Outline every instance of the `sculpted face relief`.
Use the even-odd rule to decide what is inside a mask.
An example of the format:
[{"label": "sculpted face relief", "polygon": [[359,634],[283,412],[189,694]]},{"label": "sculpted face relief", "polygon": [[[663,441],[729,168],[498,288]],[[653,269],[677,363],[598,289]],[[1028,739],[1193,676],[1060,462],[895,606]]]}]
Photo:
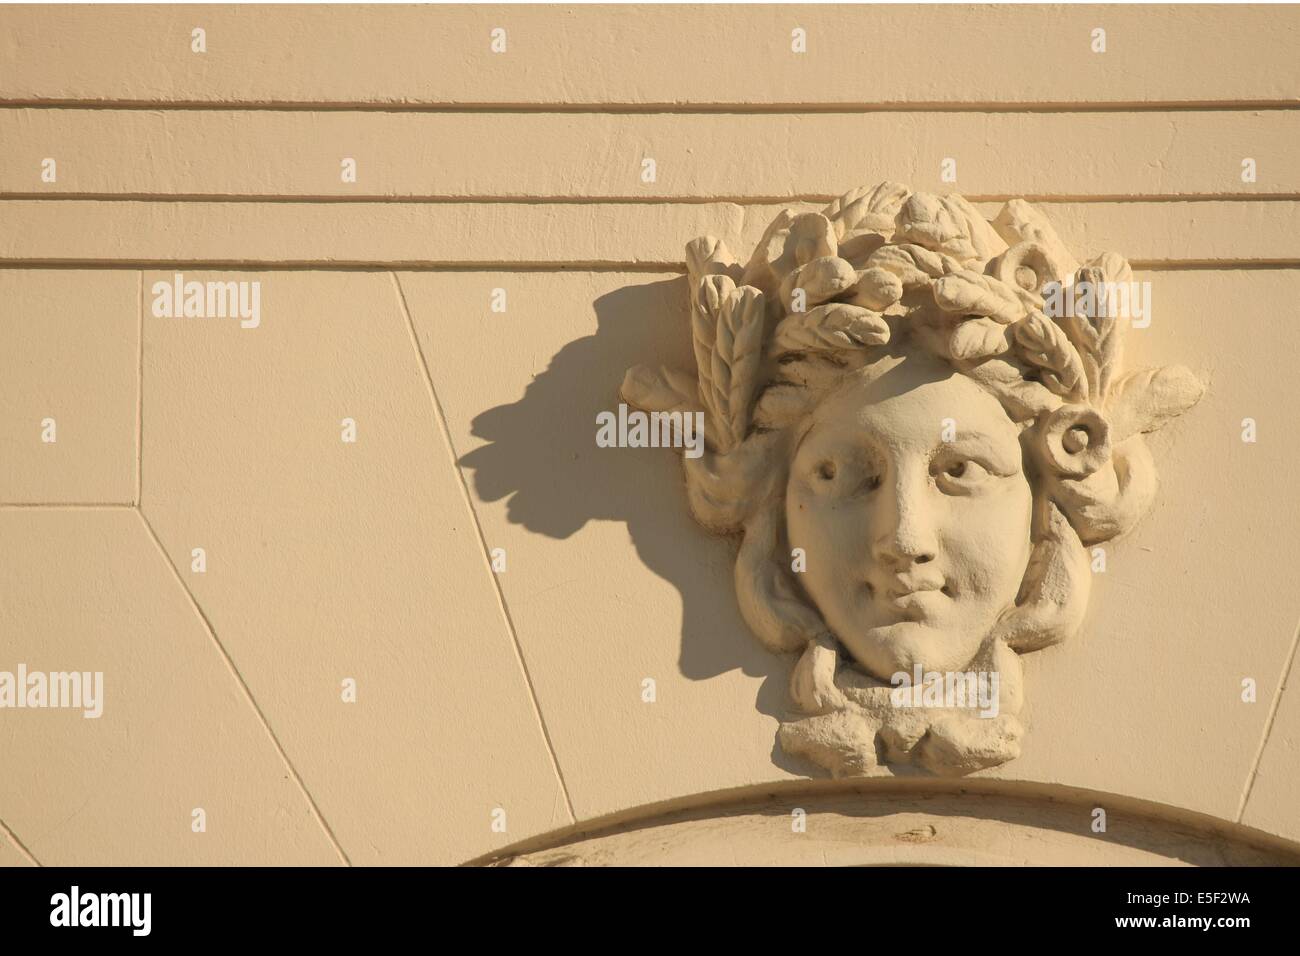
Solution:
[{"label": "sculpted face relief", "polygon": [[[1120,297],[1094,312],[1077,306],[1099,298],[1073,292],[1133,285],[1132,269],[1114,252],[1076,262],[1042,214],[1016,199],[989,222],[960,196],[932,196],[889,182],[852,191],[819,212],[782,211],[743,267],[711,236],[687,244],[687,261],[696,374],[640,366],[629,370],[620,393],[629,404],[650,412],[699,412],[704,419],[704,448],[684,461],[691,512],[710,531],[741,535],[735,581],[744,619],[768,648],[793,654],[789,713],[778,732],[782,748],[838,775],[872,773],[889,764],[911,763],[942,774],[967,774],[1019,756],[1023,692],[1019,656],[1071,637],[1084,619],[1091,576],[1089,547],[1133,528],[1156,494],[1154,464],[1143,437],[1193,406],[1204,390],[1195,376],[1181,366],[1123,371],[1121,336],[1151,323],[1148,295],[1139,315]],[[1064,294],[1076,307],[1055,307]]]},{"label": "sculpted face relief", "polygon": [[[818,407],[796,450],[787,486],[786,515],[790,542],[805,549],[809,566],[798,580],[855,660],[871,675],[882,680],[920,664],[931,670],[954,671],[967,668],[1000,615],[1012,607],[1029,559],[1032,492],[1022,469],[1019,431],[994,398],[960,375],[921,359],[898,366],[880,380],[848,386]],[[945,435],[945,420],[955,434]]]}]

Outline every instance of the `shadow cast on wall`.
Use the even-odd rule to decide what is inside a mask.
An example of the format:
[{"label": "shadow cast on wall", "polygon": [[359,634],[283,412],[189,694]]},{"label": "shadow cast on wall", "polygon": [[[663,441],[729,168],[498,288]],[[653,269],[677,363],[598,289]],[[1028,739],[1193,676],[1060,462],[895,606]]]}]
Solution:
[{"label": "shadow cast on wall", "polygon": [[[472,419],[471,434],[489,443],[461,457],[458,464],[469,469],[476,494],[483,501],[507,499],[508,521],[554,539],[568,539],[591,521],[623,522],[641,561],[680,592],[682,607],[679,671],[689,680],[706,680],[738,667],[747,675],[764,677],[755,705],[761,713],[780,719],[786,706],[789,663],[763,649],[751,635],[738,610],[732,579],[736,542],[709,536],[689,517],[684,492],[680,452],[666,449],[598,448],[595,442],[597,414],[618,409],[618,389],[627,367],[647,361],[693,369],[686,309],[687,291],[684,277],[628,285],[594,299],[597,333],[570,342],[554,355],[518,401],[481,412]],[[783,754],[773,738],[772,759],[779,767],[801,775],[823,776],[819,768]],[[610,619],[611,639],[618,640],[619,620]]]}]

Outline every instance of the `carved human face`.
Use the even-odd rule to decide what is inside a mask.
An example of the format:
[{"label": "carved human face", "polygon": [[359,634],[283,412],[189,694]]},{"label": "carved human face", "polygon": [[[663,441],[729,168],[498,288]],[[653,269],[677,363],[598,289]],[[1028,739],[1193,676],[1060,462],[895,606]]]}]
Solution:
[{"label": "carved human face", "polygon": [[816,410],[795,451],[788,480],[786,507],[790,545],[805,549],[807,569],[797,577],[831,629],[863,668],[882,680],[920,664],[925,670],[957,670],[968,666],[1001,613],[1014,602],[1029,559],[1032,492],[1023,470],[1018,431],[994,398],[969,379],[940,364],[912,355],[874,380],[857,380],[826,399]]}]

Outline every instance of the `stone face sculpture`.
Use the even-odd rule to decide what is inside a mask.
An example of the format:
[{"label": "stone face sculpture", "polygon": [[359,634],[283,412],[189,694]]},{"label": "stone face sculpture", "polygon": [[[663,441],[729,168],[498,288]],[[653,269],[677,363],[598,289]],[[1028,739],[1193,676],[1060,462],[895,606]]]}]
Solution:
[{"label": "stone face sculpture", "polygon": [[712,236],[691,241],[687,254],[696,373],[639,366],[629,370],[620,392],[628,403],[650,413],[704,412],[706,452],[683,462],[693,516],[713,533],[740,535],[735,581],[742,616],[767,648],[798,654],[789,685],[794,711],[779,729],[781,746],[839,775],[863,775],[887,764],[914,764],[937,774],[963,774],[1000,764],[1020,755],[1022,686],[1019,655],[1068,639],[1084,617],[1092,572],[1090,547],[1130,530],[1150,505],[1157,482],[1143,436],[1196,404],[1204,389],[1184,367],[1121,371],[1121,337],[1132,318],[1132,271],[1122,256],[1107,252],[1079,266],[1042,214],[1020,199],[1007,203],[991,223],[959,195],[936,197],[889,182],[848,192],[819,213],[780,212],[744,267]]}]

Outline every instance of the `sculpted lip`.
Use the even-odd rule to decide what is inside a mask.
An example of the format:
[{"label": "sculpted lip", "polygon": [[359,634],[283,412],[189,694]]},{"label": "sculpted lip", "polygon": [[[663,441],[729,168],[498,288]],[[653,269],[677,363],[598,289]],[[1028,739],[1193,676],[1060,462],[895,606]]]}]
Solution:
[{"label": "sculpted lip", "polygon": [[923,594],[943,591],[943,582],[897,580],[884,593],[890,601],[897,602]]},{"label": "sculpted lip", "polygon": [[938,595],[948,593],[942,582],[895,580],[888,587],[879,592],[884,599],[884,604],[892,613],[900,614],[907,620],[922,620],[938,609],[936,605]]}]

